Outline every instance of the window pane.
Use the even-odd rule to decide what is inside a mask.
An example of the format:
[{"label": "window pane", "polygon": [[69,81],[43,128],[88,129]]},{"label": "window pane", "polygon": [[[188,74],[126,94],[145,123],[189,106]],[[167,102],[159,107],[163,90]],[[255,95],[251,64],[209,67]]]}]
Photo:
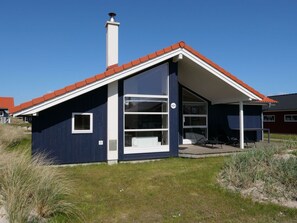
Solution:
[{"label": "window pane", "polygon": [[185,126],[206,126],[206,117],[185,117],[184,127]]},{"label": "window pane", "polygon": [[167,100],[169,99],[163,98],[154,98],[134,97],[126,97],[125,100],[125,111],[128,112],[167,112]]},{"label": "window pane", "polygon": [[168,145],[168,132],[166,131],[152,131],[148,132],[125,132],[125,147],[141,147],[139,148],[156,147],[162,145]]},{"label": "window pane", "polygon": [[201,98],[197,96],[185,89],[184,90],[183,88],[182,93],[183,102],[205,102],[205,101],[201,99]]},{"label": "window pane", "polygon": [[166,63],[136,75],[125,80],[124,81],[124,94],[138,94],[159,95],[167,95],[168,93],[168,75],[169,71],[167,62]]},{"label": "window pane", "polygon": [[264,115],[264,121],[267,122],[274,122],[275,120],[275,116],[273,115]]},{"label": "window pane", "polygon": [[183,114],[205,114],[207,113],[206,108],[206,104],[183,104]]},{"label": "window pane", "polygon": [[90,130],[90,115],[74,115],[74,129],[77,130]]},{"label": "window pane", "polygon": [[138,114],[136,115],[126,114],[125,117],[125,129],[158,129],[167,128],[168,126],[168,115],[148,115],[146,114],[142,115]]},{"label": "window pane", "polygon": [[285,121],[290,122],[297,122],[297,115],[285,115]]}]

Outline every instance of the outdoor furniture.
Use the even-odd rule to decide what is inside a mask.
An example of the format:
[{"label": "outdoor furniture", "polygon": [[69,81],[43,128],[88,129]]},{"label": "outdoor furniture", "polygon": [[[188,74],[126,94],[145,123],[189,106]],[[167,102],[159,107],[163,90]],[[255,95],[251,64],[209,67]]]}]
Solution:
[{"label": "outdoor furniture", "polygon": [[[239,144],[239,139],[236,137],[231,137],[227,136],[228,141],[227,144],[227,145],[238,146]],[[255,144],[254,145],[256,148],[256,141],[252,139],[250,139],[246,137],[244,138],[244,142],[246,145],[247,147],[249,143]]]},{"label": "outdoor furniture", "polygon": [[[246,128],[244,129],[245,133],[247,131],[262,131],[264,134],[264,131],[267,131],[268,135],[268,143],[270,143],[270,129],[268,128]],[[241,129],[235,128],[230,129],[233,130],[238,131]]]},{"label": "outdoor furniture", "polygon": [[207,140],[204,142],[204,146],[205,145],[209,144],[213,146],[211,147],[214,147],[214,145],[220,145],[222,149],[222,146],[224,143],[220,141],[216,138],[214,138],[212,139]]},{"label": "outdoor furniture", "polygon": [[218,138],[207,139],[205,136],[197,133],[192,133],[192,132],[190,133],[186,133],[185,135],[187,139],[191,139],[191,141],[195,144],[207,146],[205,145],[212,145],[210,146],[214,147],[214,145],[220,145],[222,149],[222,146],[224,143],[218,140]]},{"label": "outdoor furniture", "polygon": [[227,143],[225,144],[229,145],[236,146],[239,144],[239,139],[235,137],[233,137],[227,136]]}]

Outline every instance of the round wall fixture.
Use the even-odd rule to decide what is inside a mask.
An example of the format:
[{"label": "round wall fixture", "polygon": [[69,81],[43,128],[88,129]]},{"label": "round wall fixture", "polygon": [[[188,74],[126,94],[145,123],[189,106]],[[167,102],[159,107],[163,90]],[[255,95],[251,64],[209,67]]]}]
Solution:
[{"label": "round wall fixture", "polygon": [[176,107],[176,103],[171,103],[171,105],[170,105],[172,109],[175,109]]}]

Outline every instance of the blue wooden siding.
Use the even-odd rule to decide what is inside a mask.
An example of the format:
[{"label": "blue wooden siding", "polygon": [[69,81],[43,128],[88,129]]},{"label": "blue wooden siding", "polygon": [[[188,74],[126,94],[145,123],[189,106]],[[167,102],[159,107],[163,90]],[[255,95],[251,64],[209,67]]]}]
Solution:
[{"label": "blue wooden siding", "polygon": [[[179,121],[179,110],[180,106],[179,101],[179,94],[178,73],[178,63],[169,62],[169,67],[169,127],[170,127],[169,131],[170,137],[169,135],[170,141],[169,147],[170,149],[170,156],[172,157],[176,157],[178,156],[179,144],[179,124],[178,119]],[[172,110],[171,106],[172,102],[176,104],[176,108]]]},{"label": "blue wooden siding", "polygon": [[[209,137],[219,137],[223,138],[227,136],[239,137],[239,105],[210,105],[209,110],[208,117]],[[262,108],[263,107],[255,105],[244,105],[244,129],[255,128],[262,128],[261,116]],[[262,133],[259,129],[258,131],[246,131],[245,136],[250,139],[258,141],[262,139]]]},{"label": "blue wooden siding", "polygon": [[[56,163],[62,164],[73,163],[85,163],[105,161],[107,160],[107,151],[106,147],[107,141],[107,87],[105,86],[70,100],[40,112],[38,116],[34,116],[32,122],[32,153],[41,152],[46,153],[49,157],[54,159]],[[93,133],[81,134],[72,134],[72,112],[84,112],[93,113]],[[103,140],[103,145],[98,145],[98,140]]]}]

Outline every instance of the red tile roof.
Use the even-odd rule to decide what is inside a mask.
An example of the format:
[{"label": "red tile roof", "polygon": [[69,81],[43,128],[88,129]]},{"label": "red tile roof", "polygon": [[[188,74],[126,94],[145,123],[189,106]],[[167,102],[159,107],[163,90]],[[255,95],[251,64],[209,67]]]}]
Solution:
[{"label": "red tile roof", "polygon": [[8,110],[11,114],[11,111],[14,106],[14,98],[12,97],[0,97],[0,108],[4,109],[8,109]]},{"label": "red tile roof", "polygon": [[122,71],[150,60],[159,56],[163,55],[179,48],[183,48],[185,49],[197,57],[213,67],[234,81],[262,99],[262,100],[258,102],[269,103],[275,103],[277,102],[265,96],[240,80],[233,75],[216,64],[189,46],[182,41],[168,47],[142,57],[120,66],[116,64],[108,67],[106,71],[102,73],[86,79],[53,92],[34,99],[28,102],[23,103],[11,109],[11,113],[16,113],[33,106],[52,99],[59,96],[87,85],[103,79],[106,77],[111,76]]}]

